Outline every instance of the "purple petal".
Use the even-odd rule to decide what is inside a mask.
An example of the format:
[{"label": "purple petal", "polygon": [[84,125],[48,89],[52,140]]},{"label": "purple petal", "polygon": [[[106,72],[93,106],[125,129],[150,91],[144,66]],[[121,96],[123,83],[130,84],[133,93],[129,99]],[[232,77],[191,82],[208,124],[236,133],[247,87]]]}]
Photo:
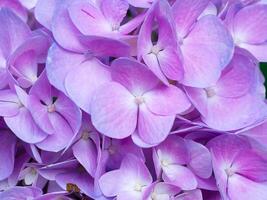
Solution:
[{"label": "purple petal", "polygon": [[148,91],[158,85],[159,81],[146,67],[146,66],[132,59],[126,58],[121,58],[114,60],[111,67],[112,69],[111,74],[114,81],[118,82],[128,89],[131,93],[137,96],[138,95],[143,95],[143,93]]},{"label": "purple petal", "polygon": [[177,30],[179,37],[183,38],[188,33],[190,29],[193,24],[208,5],[209,0],[182,0],[184,1],[178,0],[177,2],[176,0],[172,7],[172,11],[174,15],[174,19]]},{"label": "purple petal", "polygon": [[51,27],[52,19],[56,5],[56,0],[52,0],[48,1],[44,0],[38,0],[36,5],[35,8],[34,13],[37,21],[44,26],[50,30],[51,30]]},{"label": "purple petal", "polygon": [[73,150],[73,154],[75,157],[87,171],[93,178],[94,176],[97,165],[97,150],[95,145],[93,141],[89,138],[81,138],[77,143],[73,145],[72,150]]},{"label": "purple petal", "polygon": [[99,61],[97,59],[93,59],[82,63],[75,68],[69,71],[66,77],[65,82],[65,87],[68,94],[73,101],[80,107],[85,111],[90,114],[90,108],[91,100],[95,91],[104,84],[110,81],[111,80],[110,73],[107,67]]},{"label": "purple petal", "polygon": [[2,8],[0,12],[0,22],[2,29],[1,27],[0,34],[0,48],[5,51],[2,53],[6,56],[5,57],[9,56],[16,48],[24,42],[26,38],[30,37],[30,30],[26,23],[25,23],[17,16],[11,11],[9,9],[3,8]]},{"label": "purple petal", "polygon": [[51,46],[51,47],[48,53],[48,56],[46,66],[47,76],[51,84],[58,89],[64,92],[65,92],[65,88],[64,84],[65,78],[70,70],[81,64],[85,59],[84,55],[71,52],[63,49],[55,43]]},{"label": "purple petal", "polygon": [[211,157],[210,153],[206,147],[202,145],[191,140],[184,140],[186,141],[186,145],[188,149],[189,153],[190,160],[188,165],[189,165],[193,172],[197,175],[203,178],[208,178],[211,176],[212,172],[212,168]]},{"label": "purple petal", "polygon": [[101,9],[105,17],[109,22],[110,24],[119,26],[123,19],[126,15],[129,7],[127,0],[102,0],[101,3]]},{"label": "purple petal", "polygon": [[196,189],[197,185],[197,181],[193,173],[187,168],[183,166],[177,165],[168,165],[168,166],[163,168],[163,179],[164,181],[175,185],[179,187],[183,190],[191,190]]},{"label": "purple petal", "polygon": [[145,104],[141,104],[140,106],[139,104],[138,126],[138,133],[139,135],[145,143],[152,144],[158,144],[167,138],[172,127],[175,117],[174,115],[164,116],[154,114],[149,110]]},{"label": "purple petal", "polygon": [[136,128],[137,118],[137,112],[138,108],[135,102],[134,98],[129,91],[121,85],[115,82],[110,83],[105,85],[98,89],[94,96],[92,100],[91,106],[91,110],[92,122],[96,129],[102,133],[110,137],[119,139],[128,137],[129,135],[133,133]]},{"label": "purple petal", "polygon": [[243,42],[251,44],[259,44],[265,42],[266,42],[267,38],[267,5],[253,5],[244,8],[239,11],[234,18],[234,37],[237,43],[241,43]]},{"label": "purple petal", "polygon": [[184,68],[185,72],[184,77],[183,84],[190,86],[197,87],[207,87],[212,85],[216,83],[220,76],[222,70],[231,60],[234,48],[233,42],[232,38],[227,30],[223,25],[221,21],[215,16],[210,15],[201,18],[196,24],[192,30],[189,34],[184,40],[181,48],[184,58]]},{"label": "purple petal", "polygon": [[17,186],[12,188],[11,188],[5,191],[0,193],[0,199],[25,199],[34,198],[38,197],[42,195],[42,190],[40,188],[32,187],[23,187]]},{"label": "purple petal", "polygon": [[2,180],[10,176],[14,168],[15,156],[16,139],[12,133],[8,131],[2,131],[0,135],[0,161],[2,164],[1,163],[0,174],[0,180]]},{"label": "purple petal", "polygon": [[186,96],[183,92],[183,91],[178,88],[174,86],[170,85],[169,87],[165,86],[159,86],[148,92],[144,94],[145,103],[149,110],[154,113],[160,115],[171,115],[181,113],[185,111],[190,108],[191,104]]}]

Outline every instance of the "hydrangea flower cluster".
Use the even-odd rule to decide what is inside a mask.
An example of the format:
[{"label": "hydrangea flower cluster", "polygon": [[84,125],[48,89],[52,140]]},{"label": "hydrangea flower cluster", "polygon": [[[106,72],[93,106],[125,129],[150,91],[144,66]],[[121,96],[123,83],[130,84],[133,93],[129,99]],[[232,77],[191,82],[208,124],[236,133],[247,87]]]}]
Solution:
[{"label": "hydrangea flower cluster", "polygon": [[267,200],[267,106],[265,100],[264,78],[259,69],[259,62],[267,62],[267,0],[0,0],[0,183],[0,200],[69,200],[73,199],[120,200]]}]

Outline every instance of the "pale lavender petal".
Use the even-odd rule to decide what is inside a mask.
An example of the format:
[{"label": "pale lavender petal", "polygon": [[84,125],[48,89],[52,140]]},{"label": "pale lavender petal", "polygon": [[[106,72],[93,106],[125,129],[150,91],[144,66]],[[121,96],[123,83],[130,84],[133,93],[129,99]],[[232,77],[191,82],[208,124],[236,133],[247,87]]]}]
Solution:
[{"label": "pale lavender petal", "polygon": [[73,101],[80,107],[85,111],[90,114],[91,100],[95,91],[104,84],[110,81],[111,80],[110,73],[107,67],[98,60],[96,59],[92,59],[90,60],[82,63],[73,69],[69,71],[65,79],[65,87],[68,94]]},{"label": "pale lavender petal", "polygon": [[55,43],[54,43],[49,50],[47,59],[46,68],[47,76],[51,84],[58,89],[64,92],[65,92],[64,80],[70,70],[81,64],[85,59],[84,55],[75,53],[65,50],[59,46]]},{"label": "pale lavender petal", "polygon": [[52,19],[56,5],[56,0],[48,0],[50,1],[42,0],[38,0],[36,5],[35,8],[34,13],[36,18],[38,22],[50,30],[51,30],[51,27]]},{"label": "pale lavender petal", "polygon": [[139,135],[145,143],[152,144],[156,145],[165,140],[169,134],[170,131],[172,127],[175,117],[175,115],[163,116],[154,114],[149,110],[145,104],[141,104],[140,106],[139,104],[138,126],[138,133]]},{"label": "pale lavender petal", "polygon": [[97,165],[97,150],[95,145],[93,141],[89,138],[81,138],[77,143],[73,145],[72,150],[73,150],[73,154],[76,158],[91,176],[94,177],[95,172]]},{"label": "pale lavender petal", "polygon": [[112,79],[117,82],[118,82],[128,89],[132,94],[137,96],[141,95],[157,86],[159,84],[159,80],[153,74],[146,66],[132,59],[126,58],[120,58],[113,61],[111,68],[112,68],[111,73]]},{"label": "pale lavender petal", "polygon": [[178,114],[183,112],[190,108],[191,104],[188,99],[187,97],[182,90],[172,85],[168,86],[170,87],[165,86],[161,85],[163,86],[159,86],[144,94],[144,100],[146,105],[150,111],[156,114],[161,115],[169,115]]},{"label": "pale lavender petal", "polygon": [[234,18],[234,37],[236,42],[239,43],[246,42],[244,43],[255,44],[259,44],[263,42],[266,42],[267,38],[267,5],[252,5],[242,9],[238,12]]},{"label": "pale lavender petal", "polygon": [[184,68],[185,72],[184,77],[183,84],[190,86],[199,87],[207,87],[212,85],[216,83],[219,78],[221,74],[221,70],[225,68],[230,61],[232,57],[234,48],[233,41],[231,36],[220,20],[214,16],[210,15],[201,18],[196,24],[192,30],[189,34],[184,40],[181,48],[184,58]]},{"label": "pale lavender petal", "polygon": [[190,29],[193,24],[208,5],[209,0],[177,0],[172,7],[172,10],[176,27],[178,34],[181,39],[185,36],[186,36]]},{"label": "pale lavender petal", "polygon": [[204,146],[198,143],[191,140],[184,140],[186,141],[186,145],[188,149],[190,160],[188,164],[188,165],[197,176],[204,178],[208,178],[211,176],[212,172],[212,167],[211,156],[209,150]]},{"label": "pale lavender petal", "polygon": [[138,107],[135,102],[134,97],[126,88],[116,82],[112,82],[104,85],[98,89],[93,98],[91,104],[91,110],[92,122],[96,129],[102,133],[110,137],[119,139],[127,137],[133,133],[136,128]]},{"label": "pale lavender petal", "polygon": [[163,179],[164,181],[175,185],[179,187],[183,190],[192,190],[197,188],[197,181],[193,173],[187,168],[183,166],[177,165],[169,165],[163,168]]}]

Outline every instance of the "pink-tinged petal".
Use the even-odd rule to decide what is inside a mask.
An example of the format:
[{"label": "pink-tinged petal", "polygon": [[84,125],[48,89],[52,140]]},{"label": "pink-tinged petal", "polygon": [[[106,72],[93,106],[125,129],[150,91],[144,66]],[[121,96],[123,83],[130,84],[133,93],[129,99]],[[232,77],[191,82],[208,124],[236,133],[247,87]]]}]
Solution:
[{"label": "pink-tinged petal", "polygon": [[[75,168],[73,168],[73,169],[67,172],[56,175],[55,179],[56,181],[62,189],[66,189],[67,185],[69,183],[77,185],[81,192],[89,196],[92,196],[94,192],[93,189],[93,180],[91,176],[84,171],[81,171],[81,172]],[[82,170],[84,169],[79,169]]]},{"label": "pink-tinged petal", "polygon": [[197,189],[196,190],[192,190],[192,191],[185,192],[175,197],[174,200],[194,200],[192,199],[197,200],[203,200],[202,194],[201,190]]},{"label": "pink-tinged petal", "polygon": [[[57,1],[56,7],[54,13],[52,22],[51,27],[52,32],[55,39],[58,43],[59,45],[68,50],[76,52],[85,52],[85,48],[83,46],[80,42],[78,36],[82,35],[81,34],[80,31],[76,28],[71,19],[68,12],[68,9],[73,1],[71,0],[65,0],[61,1]],[[64,37],[61,36],[64,35]]]},{"label": "pink-tinged petal", "polygon": [[10,117],[5,117],[4,119],[9,128],[13,131],[16,136],[25,142],[32,144],[35,143],[39,142],[43,140],[47,137],[47,134],[42,131],[36,124],[33,119],[30,113],[25,107],[21,107],[19,110],[19,112],[16,116]]},{"label": "pink-tinged petal", "polygon": [[90,110],[91,100],[95,91],[104,84],[110,81],[111,79],[110,73],[107,67],[99,61],[95,59],[87,61],[86,61],[70,71],[67,75],[65,81],[65,87],[68,94],[73,101],[81,108],[88,113],[90,113]]},{"label": "pink-tinged petal", "polygon": [[254,182],[242,176],[238,175],[233,175],[233,176],[229,178],[228,187],[228,196],[232,199],[238,200],[251,199],[257,199],[266,200],[267,198],[267,187],[266,183],[260,183]]},{"label": "pink-tinged petal", "polygon": [[170,79],[173,80],[180,80],[183,78],[184,68],[183,70],[182,58],[181,60],[182,56],[180,54],[180,49],[179,51],[175,48],[168,47],[158,53],[158,61],[161,67],[162,72]]},{"label": "pink-tinged petal", "polygon": [[207,0],[179,0],[174,3],[172,7],[172,11],[174,16],[174,19],[178,35],[181,39],[185,36],[186,36],[190,29],[193,24],[198,18],[208,5],[209,1]]},{"label": "pink-tinged petal", "polygon": [[[99,178],[99,183],[101,190],[105,196],[111,197],[115,196],[119,194],[121,190],[125,190],[128,192],[134,189],[135,188],[131,188],[130,185],[133,180],[130,179],[130,171],[128,175],[127,173],[125,174],[120,170],[114,170],[109,172],[108,172],[101,176],[100,180]],[[131,177],[131,178],[135,178],[136,177]]]},{"label": "pink-tinged petal", "polygon": [[261,62],[267,62],[267,54],[266,56],[267,48],[267,44],[265,41],[265,43],[257,45],[255,45],[243,43],[242,43],[238,46],[247,50],[252,54]]},{"label": "pink-tinged petal", "polygon": [[29,95],[28,102],[28,106],[27,106],[34,120],[39,126],[42,130],[48,134],[53,134],[55,131],[50,121],[48,112],[48,108],[47,106],[42,104],[40,100],[36,96],[32,95]]},{"label": "pink-tinged petal", "polygon": [[164,84],[169,85],[168,79],[167,79],[163,73],[161,67],[160,69],[160,65],[158,59],[156,55],[152,53],[144,55],[142,57],[147,66],[149,66],[149,68]]},{"label": "pink-tinged petal", "polygon": [[34,199],[42,195],[42,190],[40,188],[34,187],[27,187],[15,186],[17,187],[13,187],[5,191],[0,193],[0,199],[6,200],[19,199]]},{"label": "pink-tinged petal", "polygon": [[148,8],[151,7],[152,4],[154,0],[128,0],[128,3],[133,6],[136,7],[144,8]]},{"label": "pink-tinged petal", "polygon": [[238,174],[250,179],[250,180],[254,181],[261,182],[267,181],[267,160],[262,157],[265,155],[258,155],[260,154],[250,150],[243,150],[243,151],[239,153],[236,157],[232,166],[237,172]]},{"label": "pink-tinged petal", "polygon": [[216,184],[216,180],[214,176],[211,176],[211,177],[207,179],[201,178],[197,176],[196,177],[198,184],[198,188],[201,189],[212,191],[218,191],[218,188]]},{"label": "pink-tinged petal", "polygon": [[31,88],[29,92],[30,95],[33,95],[40,100],[44,101],[43,102],[43,104],[49,105],[51,104],[53,95],[57,95],[56,94],[55,90],[52,89],[52,87],[49,82],[46,74],[44,70],[41,75],[40,75],[38,79],[35,83]]},{"label": "pink-tinged petal", "polygon": [[132,59],[126,58],[120,58],[113,61],[111,68],[112,68],[111,73],[112,79],[117,82],[118,82],[128,89],[131,93],[137,96],[142,95],[146,92],[157,86],[159,83],[159,81],[153,73],[146,68],[146,66]]},{"label": "pink-tinged petal", "polygon": [[185,111],[190,108],[191,104],[187,97],[182,90],[172,85],[169,86],[169,87],[161,85],[144,94],[144,100],[146,105],[150,111],[156,114],[161,115],[173,115],[181,113]]},{"label": "pink-tinged petal", "polygon": [[230,61],[232,57],[234,49],[233,41],[231,36],[220,20],[214,16],[210,15],[201,18],[196,24],[193,29],[189,34],[184,40],[181,48],[184,58],[184,69],[185,71],[183,83],[188,86],[199,87],[199,88],[208,87],[216,83],[219,78],[221,74],[221,70],[225,68]]},{"label": "pink-tinged petal", "polygon": [[120,27],[119,32],[123,34],[124,35],[126,35],[130,33],[136,29],[139,25],[141,25],[145,17],[145,14],[147,13],[143,13],[138,15],[137,16],[121,26]]},{"label": "pink-tinged petal", "polygon": [[80,109],[76,106],[74,102],[73,102],[66,96],[62,93],[59,93],[57,97],[59,97],[58,98],[54,104],[56,109],[56,112],[60,114],[64,119],[66,124],[70,124],[69,125],[74,133],[77,133],[79,130],[81,125],[82,117],[82,113]]},{"label": "pink-tinged petal", "polygon": [[141,104],[140,106],[139,104],[138,126],[138,133],[144,142],[150,144],[158,144],[166,139],[169,134],[170,131],[174,122],[175,116],[176,115],[163,116],[154,114],[149,110],[145,104]]},{"label": "pink-tinged petal", "polygon": [[163,167],[163,179],[165,182],[173,184],[179,187],[183,190],[192,190],[197,188],[197,181],[193,173],[187,168],[183,166],[177,165],[167,165],[169,166]]},{"label": "pink-tinged petal", "polygon": [[[107,34],[112,32],[112,26],[107,20],[97,5],[92,2],[88,1],[89,2],[83,1],[76,1],[78,2],[73,2],[68,8],[68,13],[71,20],[75,26],[82,34],[87,35],[94,35],[98,36]],[[110,3],[107,4],[110,5]]]},{"label": "pink-tinged petal", "polygon": [[211,156],[209,150],[204,146],[198,143],[191,140],[184,140],[186,141],[186,145],[189,153],[190,160],[188,164],[188,165],[196,175],[202,178],[208,178],[211,176],[212,172],[212,167]]},{"label": "pink-tinged petal", "polygon": [[102,12],[108,22],[113,26],[119,26],[125,16],[126,16],[129,5],[127,1],[128,0],[101,0],[101,6],[100,4],[101,10]]},{"label": "pink-tinged petal", "polygon": [[131,136],[132,140],[134,143],[135,144],[139,147],[144,148],[149,148],[155,146],[154,144],[149,144],[144,141],[143,140],[140,136],[136,130]]},{"label": "pink-tinged petal", "polygon": [[142,200],[142,193],[137,191],[124,191],[120,192],[116,199],[119,200],[124,200],[126,198],[128,200]]},{"label": "pink-tinged petal", "polygon": [[267,38],[267,5],[252,5],[244,8],[239,11],[236,15],[234,19],[234,38],[237,43],[241,43],[243,42],[253,44],[258,44],[264,42],[266,42]]},{"label": "pink-tinged petal", "polygon": [[[124,42],[122,37],[121,40],[100,36],[80,36],[79,39],[86,49],[86,51],[90,54],[97,56],[110,56],[114,57],[129,56],[131,51],[129,44],[128,45],[126,41]],[[99,45],[100,42],[103,45]]]},{"label": "pink-tinged petal", "polygon": [[97,150],[94,142],[89,138],[81,138],[77,143],[73,145],[72,150],[73,150],[73,154],[75,157],[79,162],[93,178],[94,176],[97,165]]},{"label": "pink-tinged petal", "polygon": [[44,0],[38,0],[34,10],[35,17],[38,22],[50,30],[51,30],[51,27],[52,19],[56,5],[56,0],[52,0],[48,1]]},{"label": "pink-tinged petal", "polygon": [[135,189],[140,189],[138,188],[142,186],[141,191],[143,187],[147,186],[152,183],[152,178],[149,171],[143,161],[137,157],[131,154],[127,154],[129,155],[126,155],[122,162],[121,166],[119,170],[115,170],[105,173],[99,180],[100,187],[104,195],[111,197],[113,196],[125,194],[124,192],[133,193],[137,192],[140,193],[140,191],[135,191]]},{"label": "pink-tinged petal", "polygon": [[24,8],[22,4],[17,1],[19,0],[2,0],[0,3],[0,8],[7,8],[11,9],[14,13],[22,19],[22,21],[27,22],[28,18],[28,12],[26,8]]},{"label": "pink-tinged petal", "polygon": [[267,112],[266,108],[266,104],[263,102],[262,98],[257,97],[253,94],[249,94],[243,97],[235,99],[223,98],[215,98],[209,102],[208,107],[209,112],[207,116],[203,117],[203,121],[211,127],[218,130],[235,130],[243,128],[249,126],[262,120],[265,118]]},{"label": "pink-tinged petal", "polygon": [[151,188],[150,191],[148,199],[154,199],[152,198],[158,199],[167,200],[171,197],[173,197],[177,194],[180,193],[181,189],[178,187],[174,185],[168,183],[162,182],[155,182],[149,187]]},{"label": "pink-tinged petal", "polygon": [[[166,84],[168,84],[168,82],[165,76],[166,76],[170,79],[176,80],[180,80],[183,75],[183,70],[181,61],[181,57],[179,53],[177,45],[176,40],[175,30],[172,23],[171,24],[172,19],[171,14],[171,8],[169,4],[166,0],[162,0],[156,2],[149,10],[146,17],[144,22],[141,28],[138,40],[138,56],[140,60],[141,56],[145,62],[148,66],[151,71]],[[151,37],[153,29],[156,20],[158,27],[158,39],[157,43],[153,47],[153,42]]]},{"label": "pink-tinged petal", "polygon": [[65,78],[70,70],[73,69],[82,63],[85,59],[85,57],[81,54],[79,54],[64,50],[55,43],[51,46],[51,47],[48,53],[48,56],[46,66],[47,78],[48,76],[49,81],[53,86],[62,91],[66,93],[64,84]]},{"label": "pink-tinged petal", "polygon": [[19,113],[20,104],[19,100],[17,96],[13,91],[9,90],[1,90],[0,93],[0,116],[3,116],[10,117],[14,116]]},{"label": "pink-tinged petal", "polygon": [[168,164],[174,164],[185,165],[188,161],[190,157],[189,156],[185,141],[184,139],[175,135],[171,135],[162,143],[156,147],[155,148],[155,152],[157,156],[153,158],[155,163],[158,162],[160,163],[161,167]]},{"label": "pink-tinged petal", "polygon": [[30,29],[26,23],[25,23],[16,15],[10,10],[3,7],[0,11],[0,22],[1,26],[0,35],[0,48],[5,52],[2,52],[5,57],[9,56],[15,49],[25,41],[25,39],[29,37],[31,33]]},{"label": "pink-tinged petal", "polygon": [[227,188],[227,183],[228,179],[227,170],[229,170],[236,156],[242,151],[250,148],[250,146],[248,142],[243,138],[235,135],[223,135],[215,138],[208,143],[208,147],[210,148],[212,159],[213,168],[218,188],[221,194],[224,198],[226,198]]},{"label": "pink-tinged petal", "polygon": [[217,95],[224,97],[238,97],[244,95],[248,93],[255,81],[255,76],[252,75],[255,74],[255,65],[253,61],[253,60],[248,57],[242,56],[244,55],[235,54],[233,59],[229,65],[227,67],[223,73],[221,77],[217,83],[215,89]]},{"label": "pink-tinged petal", "polygon": [[37,79],[37,63],[36,56],[33,50],[28,52],[24,52],[22,55],[18,55],[18,57],[11,57],[11,63],[8,64],[10,64],[9,71],[12,75],[12,76],[18,83],[21,87],[25,88],[29,88]]},{"label": "pink-tinged petal", "polygon": [[118,139],[126,138],[134,132],[136,128],[137,120],[137,115],[138,107],[135,101],[134,97],[126,88],[119,84],[115,82],[111,82],[102,86],[98,89],[93,98],[91,104],[91,112],[92,122],[96,129],[107,136]]},{"label": "pink-tinged petal", "polygon": [[12,174],[14,168],[15,158],[15,153],[16,141],[17,141],[15,137],[11,132],[7,131],[2,131],[0,135],[0,162],[2,163],[0,169],[0,180],[3,180],[8,177]]},{"label": "pink-tinged petal", "polygon": [[49,118],[51,123],[54,128],[55,132],[53,133],[55,134],[49,135],[41,142],[36,144],[40,149],[48,151],[57,152],[63,149],[67,146],[69,141],[72,137],[74,134],[72,129],[70,126],[60,114],[54,113],[49,113]]},{"label": "pink-tinged petal", "polygon": [[129,171],[133,171],[135,173],[136,177],[140,182],[143,185],[148,185],[152,183],[152,177],[144,162],[144,160],[132,154],[127,154],[129,155],[126,155],[122,162],[121,167],[120,166],[121,171],[125,171],[126,174],[128,170]]},{"label": "pink-tinged petal", "polygon": [[265,131],[267,127],[267,123],[265,122],[263,122],[263,123],[255,127],[249,128],[248,130],[240,131],[239,133],[240,135],[244,135],[250,138],[250,140],[256,141],[256,143],[262,145],[265,149],[267,146],[267,134],[266,136]]}]

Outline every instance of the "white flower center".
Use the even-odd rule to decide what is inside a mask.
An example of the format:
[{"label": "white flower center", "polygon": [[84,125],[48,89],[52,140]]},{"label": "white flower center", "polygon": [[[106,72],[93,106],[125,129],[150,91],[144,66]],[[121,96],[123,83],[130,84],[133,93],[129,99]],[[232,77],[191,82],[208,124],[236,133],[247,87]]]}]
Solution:
[{"label": "white flower center", "polygon": [[167,160],[163,159],[165,160],[161,160],[161,165],[164,167],[166,167],[170,164]]},{"label": "white flower center", "polygon": [[138,106],[139,105],[143,103],[144,103],[144,97],[140,96],[136,96],[135,98],[135,102]]},{"label": "white flower center", "polygon": [[214,88],[213,87],[209,87],[204,89],[208,98],[210,98],[216,95],[216,92]]},{"label": "white flower center", "polygon": [[134,188],[135,191],[140,192],[142,191],[142,185],[138,183],[137,183]]},{"label": "white flower center", "polygon": [[151,53],[155,54],[156,55],[162,50],[158,45],[154,45],[151,49]]},{"label": "white flower center", "polygon": [[50,104],[52,105],[48,105],[47,110],[47,111],[51,113],[56,111],[56,109],[55,104]]},{"label": "white flower center", "polygon": [[230,168],[226,168],[225,171],[225,172],[229,178],[230,177],[232,176],[236,173],[235,172],[234,170]]}]

